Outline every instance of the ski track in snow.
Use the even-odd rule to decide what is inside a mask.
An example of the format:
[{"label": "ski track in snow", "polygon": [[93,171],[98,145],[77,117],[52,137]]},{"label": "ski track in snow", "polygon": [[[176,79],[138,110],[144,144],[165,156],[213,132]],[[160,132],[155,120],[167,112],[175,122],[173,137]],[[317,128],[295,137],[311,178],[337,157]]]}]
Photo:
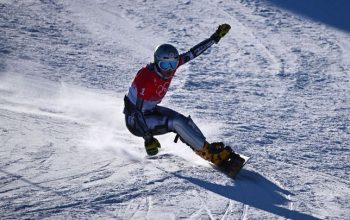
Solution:
[{"label": "ski track in snow", "polygon": [[[0,219],[56,218],[109,219],[346,219],[350,216],[349,160],[350,156],[350,80],[350,33],[278,7],[269,1],[245,0],[239,1],[202,1],[180,0],[171,2],[150,0],[122,1],[101,0],[15,1],[3,0],[0,6]],[[133,137],[126,129],[122,112],[124,94],[138,69],[151,60],[154,48],[160,43],[170,42],[184,52],[211,34],[219,23],[228,22],[232,27],[230,33],[217,45],[179,70],[163,104],[191,116],[207,136],[209,141],[225,141],[236,150],[252,158],[236,180],[229,179],[197,156],[186,145],[173,143],[174,134],[159,137],[162,147],[160,155],[146,158],[141,139]],[[344,8],[350,5],[344,1]]]}]

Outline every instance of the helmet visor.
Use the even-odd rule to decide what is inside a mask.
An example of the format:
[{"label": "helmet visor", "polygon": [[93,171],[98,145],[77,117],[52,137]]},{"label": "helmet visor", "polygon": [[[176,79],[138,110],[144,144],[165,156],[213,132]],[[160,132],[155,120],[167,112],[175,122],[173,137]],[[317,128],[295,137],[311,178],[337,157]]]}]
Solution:
[{"label": "helmet visor", "polygon": [[171,69],[171,70],[175,70],[178,64],[178,61],[174,61],[175,60],[171,61],[160,61],[159,64],[158,63],[160,69],[165,71]]}]

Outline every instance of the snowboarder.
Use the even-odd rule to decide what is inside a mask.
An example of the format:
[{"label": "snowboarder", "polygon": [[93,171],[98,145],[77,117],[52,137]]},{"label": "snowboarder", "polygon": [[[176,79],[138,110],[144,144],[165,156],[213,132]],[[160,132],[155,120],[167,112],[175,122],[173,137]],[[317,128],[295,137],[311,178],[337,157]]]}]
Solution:
[{"label": "snowboarder", "polygon": [[132,83],[127,94],[124,99],[125,105],[124,111],[126,124],[129,131],[136,136],[143,137],[146,151],[148,155],[157,155],[160,144],[154,136],[164,134],[170,132],[175,132],[180,139],[194,150],[201,157],[226,170],[229,175],[234,176],[241,168],[244,164],[244,159],[234,153],[232,149],[221,142],[213,143],[209,144],[203,134],[190,117],[187,117],[173,110],[158,105],[162,100],[168,90],[169,87],[177,68],[193,59],[201,54],[215,43],[219,42],[221,38],[227,34],[231,27],[227,24],[221,24],[211,37],[203,41],[192,48],[187,52],[180,54],[176,48],[169,44],[164,44],[160,45],[155,49],[153,62],[142,68],[138,72]]}]

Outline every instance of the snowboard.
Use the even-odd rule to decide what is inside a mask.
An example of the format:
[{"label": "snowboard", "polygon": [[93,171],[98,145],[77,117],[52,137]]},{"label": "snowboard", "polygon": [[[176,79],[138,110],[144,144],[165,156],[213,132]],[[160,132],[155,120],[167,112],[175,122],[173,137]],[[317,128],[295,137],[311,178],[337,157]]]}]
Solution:
[{"label": "snowboard", "polygon": [[248,162],[250,158],[250,157],[240,154],[238,155],[245,160],[242,166],[235,166],[237,165],[233,162],[235,161],[229,161],[220,166],[217,166],[213,164],[211,164],[214,168],[225,174],[229,177],[235,179],[241,170]]}]

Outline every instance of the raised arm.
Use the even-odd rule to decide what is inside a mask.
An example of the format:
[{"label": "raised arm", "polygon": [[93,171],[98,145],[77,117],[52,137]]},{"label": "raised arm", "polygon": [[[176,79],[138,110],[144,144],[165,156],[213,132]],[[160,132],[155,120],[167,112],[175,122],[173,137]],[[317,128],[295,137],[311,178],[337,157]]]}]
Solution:
[{"label": "raised arm", "polygon": [[195,58],[201,54],[205,51],[215,43],[218,43],[222,37],[223,37],[229,32],[230,28],[231,28],[229,24],[221,24],[215,32],[216,33],[212,34],[210,38],[206,39],[193,47],[188,51],[180,55],[180,56],[182,60],[182,64],[186,63]]}]

